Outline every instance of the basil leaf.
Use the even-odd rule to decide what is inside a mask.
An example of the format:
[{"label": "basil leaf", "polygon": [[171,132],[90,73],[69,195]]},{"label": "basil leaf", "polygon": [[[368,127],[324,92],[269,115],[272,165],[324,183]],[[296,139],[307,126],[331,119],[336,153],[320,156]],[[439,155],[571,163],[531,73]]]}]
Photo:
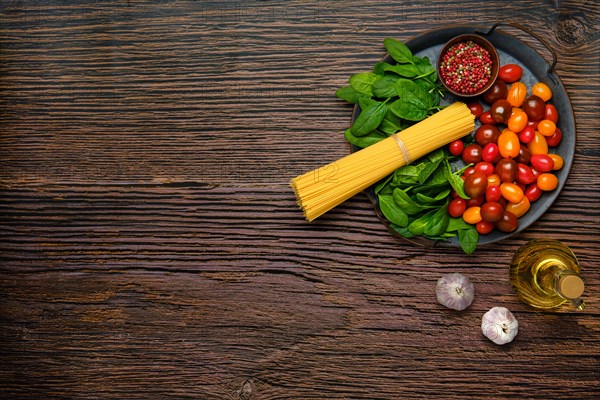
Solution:
[{"label": "basil leaf", "polygon": [[396,92],[395,85],[397,78],[393,78],[388,76],[379,76],[377,80],[373,83],[372,88],[372,92],[375,97],[382,98],[388,98],[396,96]]},{"label": "basil leaf", "polygon": [[450,164],[446,159],[444,164],[446,165],[445,172],[446,178],[456,192],[460,197],[464,199],[469,200],[470,198],[464,190],[464,183],[461,178],[456,175],[452,173]]},{"label": "basil leaf", "polygon": [[376,131],[375,131],[368,135],[360,137],[357,137],[352,134],[352,130],[350,128],[345,131],[344,135],[347,141],[352,144],[356,146],[361,148],[365,148],[370,146],[388,137]]},{"label": "basil leaf", "polygon": [[435,212],[425,226],[423,233],[429,236],[436,236],[440,235],[445,232],[447,227],[449,223],[449,216],[447,210],[447,204],[446,204]]},{"label": "basil leaf", "polygon": [[371,96],[373,95],[372,90],[372,86],[376,79],[377,79],[377,75],[373,73],[368,72],[366,73],[359,73],[352,76],[349,80],[350,86],[355,90],[360,93],[367,94],[365,95]]},{"label": "basil leaf", "polygon": [[357,104],[359,102],[360,98],[365,96],[365,94],[363,94],[357,91],[350,86],[346,86],[337,90],[335,94],[339,98],[348,102],[349,103],[353,104]]},{"label": "basil leaf", "polygon": [[413,64],[413,58],[412,53],[408,47],[400,41],[390,38],[386,38],[384,41],[384,45],[386,49],[389,53],[392,58],[399,63],[408,63]]},{"label": "basil leaf", "polygon": [[459,242],[462,249],[466,254],[471,255],[473,254],[477,246],[479,235],[475,228],[472,225],[470,229],[463,229],[458,231]]},{"label": "basil leaf", "polygon": [[392,196],[386,195],[380,195],[379,198],[379,202],[380,208],[384,216],[391,222],[401,227],[406,227],[408,224],[408,215],[400,209],[398,207],[393,200]]},{"label": "basil leaf", "polygon": [[385,104],[380,102],[376,103],[361,112],[357,118],[352,126],[352,135],[359,137],[364,136],[375,130],[379,125],[383,119],[387,111],[387,108]]}]

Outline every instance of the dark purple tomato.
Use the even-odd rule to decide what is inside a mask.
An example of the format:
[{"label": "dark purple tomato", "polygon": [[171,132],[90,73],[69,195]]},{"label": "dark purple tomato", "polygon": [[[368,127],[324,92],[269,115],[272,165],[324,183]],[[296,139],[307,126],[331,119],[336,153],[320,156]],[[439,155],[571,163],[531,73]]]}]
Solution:
[{"label": "dark purple tomato", "polygon": [[544,101],[539,97],[535,95],[530,95],[532,96],[527,97],[523,103],[521,107],[531,121],[538,121],[543,119],[545,115],[546,105]]},{"label": "dark purple tomato", "polygon": [[475,140],[479,145],[483,147],[490,143],[497,143],[499,137],[501,132],[496,126],[487,124],[479,127],[476,131],[474,136]]},{"label": "dark purple tomato", "polygon": [[518,163],[517,168],[518,166],[517,178],[517,182],[521,184],[528,185],[536,181],[537,179],[532,170],[529,166],[522,163]]},{"label": "dark purple tomato", "polygon": [[477,232],[481,235],[486,235],[490,233],[494,230],[496,224],[482,220],[477,223],[475,227]]},{"label": "dark purple tomato", "polygon": [[459,139],[454,141],[449,144],[449,149],[450,153],[454,156],[460,156],[462,153],[464,149],[464,143]]},{"label": "dark purple tomato", "polygon": [[508,211],[504,211],[502,217],[496,224],[496,228],[502,232],[507,233],[513,232],[517,229],[519,224],[516,216]]},{"label": "dark purple tomato", "polygon": [[480,145],[472,143],[465,147],[462,154],[463,161],[468,164],[471,163],[475,164],[481,161],[482,148]]},{"label": "dark purple tomato", "polygon": [[518,169],[517,164],[513,159],[509,158],[502,158],[496,165],[496,174],[501,178],[499,179],[503,182],[511,183],[515,181],[517,174]]},{"label": "dark purple tomato", "polygon": [[483,113],[483,108],[481,104],[477,102],[472,102],[468,104],[467,105],[473,115],[477,118]]},{"label": "dark purple tomato", "polygon": [[504,212],[503,207],[497,202],[487,202],[481,206],[480,214],[483,220],[489,222],[495,223],[501,219]]},{"label": "dark purple tomato", "polygon": [[527,146],[523,144],[520,145],[519,156],[515,157],[515,161],[518,163],[528,164],[530,162],[531,154],[531,153]]},{"label": "dark purple tomato", "polygon": [[506,124],[511,116],[512,110],[512,105],[505,99],[498,99],[491,105],[490,111],[492,118],[495,122],[500,123]]},{"label": "dark purple tomato", "polygon": [[501,80],[496,80],[492,86],[482,95],[483,99],[486,103],[491,104],[500,99],[506,99],[508,91],[508,88],[505,82]]},{"label": "dark purple tomato", "polygon": [[479,197],[473,198],[468,200],[467,203],[467,209],[471,207],[480,207],[485,201],[485,196],[481,196]]},{"label": "dark purple tomato", "polygon": [[448,206],[448,214],[453,217],[457,218],[462,216],[465,211],[467,207],[467,200],[457,197],[450,202]]},{"label": "dark purple tomato", "polygon": [[471,175],[467,176],[464,182],[464,189],[466,194],[473,199],[484,196],[487,188],[487,176],[483,173],[479,171],[475,170]]}]

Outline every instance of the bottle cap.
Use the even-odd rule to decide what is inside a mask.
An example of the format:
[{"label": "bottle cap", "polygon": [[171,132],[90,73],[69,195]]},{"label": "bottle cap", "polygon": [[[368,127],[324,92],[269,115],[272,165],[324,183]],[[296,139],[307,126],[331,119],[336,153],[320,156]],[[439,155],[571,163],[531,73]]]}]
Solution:
[{"label": "bottle cap", "polygon": [[566,298],[571,299],[575,299],[580,298],[584,291],[584,282],[579,276],[575,275],[567,275],[560,278],[558,286],[560,293]]}]

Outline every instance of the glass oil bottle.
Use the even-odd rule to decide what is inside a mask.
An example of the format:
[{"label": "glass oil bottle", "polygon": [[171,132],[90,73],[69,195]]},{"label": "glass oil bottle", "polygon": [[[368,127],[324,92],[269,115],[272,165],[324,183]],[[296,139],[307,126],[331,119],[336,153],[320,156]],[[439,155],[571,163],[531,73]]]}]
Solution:
[{"label": "glass oil bottle", "polygon": [[522,246],[514,255],[510,268],[510,277],[512,285],[521,300],[536,308],[552,311],[558,311],[566,308],[569,302],[576,310],[583,310],[585,305],[581,297],[584,290],[584,283],[580,275],[580,266],[573,252],[565,244],[553,239],[535,239]]}]

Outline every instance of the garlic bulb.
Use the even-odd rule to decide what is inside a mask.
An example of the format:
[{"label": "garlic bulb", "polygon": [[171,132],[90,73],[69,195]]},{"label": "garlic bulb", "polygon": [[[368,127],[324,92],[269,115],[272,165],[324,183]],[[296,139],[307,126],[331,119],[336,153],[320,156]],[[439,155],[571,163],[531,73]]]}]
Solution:
[{"label": "garlic bulb", "polygon": [[489,339],[495,343],[501,345],[511,342],[518,333],[518,322],[512,313],[507,309],[503,307],[494,307],[483,315],[481,327],[483,334]]},{"label": "garlic bulb", "polygon": [[443,276],[438,280],[436,288],[437,299],[439,303],[449,308],[456,310],[463,310],[471,304],[474,298],[474,286],[467,277],[459,273],[452,273]]}]

